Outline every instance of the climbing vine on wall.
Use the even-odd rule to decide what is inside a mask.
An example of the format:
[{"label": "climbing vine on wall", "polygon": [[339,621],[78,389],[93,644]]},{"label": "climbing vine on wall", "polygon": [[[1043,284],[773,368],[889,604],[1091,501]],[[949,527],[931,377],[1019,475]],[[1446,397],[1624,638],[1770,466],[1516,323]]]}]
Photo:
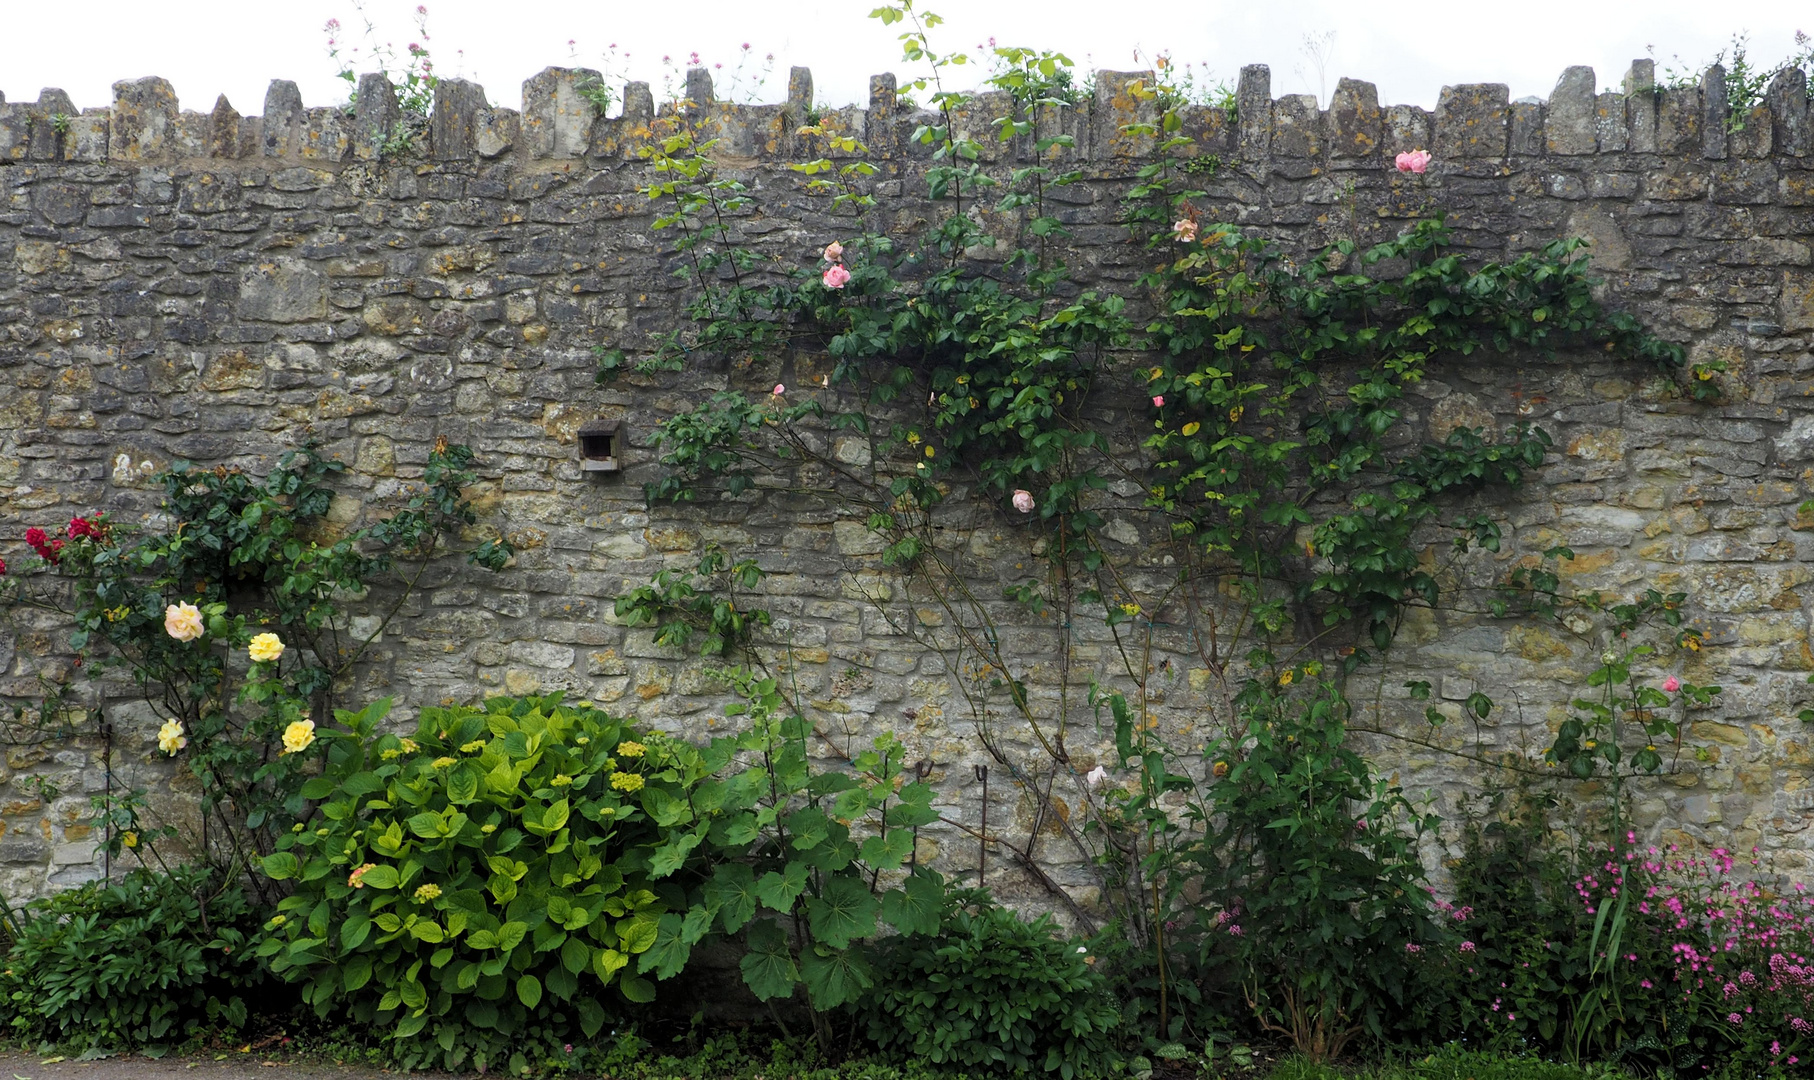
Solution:
[{"label": "climbing vine on wall", "polygon": [[[1459,427],[1433,444],[1406,435],[1407,395],[1435,368],[1518,352],[1589,351],[1655,371],[1693,401],[1718,399],[1717,364],[1687,368],[1683,350],[1596,299],[1583,241],[1565,238],[1502,262],[1464,259],[1438,210],[1381,243],[1348,238],[1301,258],[1264,233],[1220,220],[1198,181],[1222,168],[1182,134],[1182,95],[1165,80],[1133,86],[1158,118],[1127,130],[1157,147],[1123,202],[1131,242],[1150,254],[1153,268],[1128,295],[1081,287],[1061,259],[1067,231],[1047,201],[1083,176],[1054,166],[1071,144],[1050,121],[1071,104],[1057,54],[998,49],[994,87],[1013,103],[995,131],[1032,163],[993,171],[958,117],[977,103],[942,80],[959,58],[932,49],[934,18],[906,3],[877,9],[882,22],[901,26],[906,59],[926,63],[927,118],[913,138],[928,150],[927,193],[942,212],[915,237],[880,225],[861,142],[819,124],[802,132],[823,154],[798,166],[806,190],[849,224],[809,262],[784,267],[744,246],[734,220],[750,196],[681,120],[647,149],[657,230],[676,232],[677,274],[692,281],[694,324],[639,350],[604,353],[600,379],[680,371],[691,357],[739,370],[794,362],[795,385],[719,391],[662,423],[653,437],[664,469],[646,488],[651,503],[742,497],[760,485],[818,499],[864,521],[912,603],[870,594],[881,617],[941,655],[986,749],[1037,807],[1024,841],[984,835],[1038,878],[1036,847],[1053,832],[1100,869],[1106,905],[1136,941],[1153,948],[1161,1027],[1174,989],[1166,927],[1185,893],[1253,911],[1262,862],[1303,866],[1360,843],[1349,834],[1314,852],[1264,851],[1253,832],[1212,827],[1211,821],[1259,821],[1260,806],[1228,801],[1270,789],[1319,753],[1342,763],[1341,814],[1291,818],[1312,833],[1355,818],[1372,824],[1367,860],[1329,863],[1361,889],[1403,890],[1422,873],[1407,834],[1424,819],[1343,744],[1355,711],[1348,685],[1389,650],[1409,610],[1447,604],[1476,551],[1498,552],[1503,528],[1473,495],[1520,486],[1552,446],[1541,426]],[[1389,990],[1385,966],[1356,961],[1332,990],[1323,960],[1243,957],[1250,1002],[1264,1021],[1332,1053],[1363,1020],[1355,1004]],[[1566,727],[1547,757],[1575,775],[1662,768],[1654,740],[1680,733],[1664,721],[1643,723],[1646,749],[1622,755],[1604,710],[1661,708],[1635,683],[1626,697],[1577,701],[1588,719]],[[1621,640],[1668,625],[1657,648],[1684,648],[1699,636],[1680,627],[1680,596],[1623,621],[1617,600],[1546,593],[1527,567],[1499,583],[1499,612],[1604,617]],[[958,536],[956,496],[995,503],[1000,530],[1023,529],[1041,571],[993,586]],[[1168,743],[1149,707],[1154,681],[1175,654],[1192,655],[1207,673],[1211,717],[1185,746]],[[1110,789],[1071,749],[1079,724],[1107,722],[1116,730],[1115,769],[1133,769],[1137,782]],[[1054,635],[1058,672],[1035,681],[1007,630],[1031,626]],[[1071,672],[1086,641],[1121,671],[1077,702]],[[1163,561],[1119,555],[1132,535],[1166,553]],[[1612,660],[1597,687],[1626,680],[1631,653]],[[1353,930],[1368,957],[1394,935]],[[834,454],[834,442],[861,440],[868,454]],[[1328,928],[1298,926],[1275,940],[1299,940]],[[1316,806],[1314,769],[1296,796]],[[1396,908],[1377,917],[1400,926],[1410,913]],[[1703,705],[1718,688],[1687,688]],[[649,588],[619,604],[647,605]]]}]

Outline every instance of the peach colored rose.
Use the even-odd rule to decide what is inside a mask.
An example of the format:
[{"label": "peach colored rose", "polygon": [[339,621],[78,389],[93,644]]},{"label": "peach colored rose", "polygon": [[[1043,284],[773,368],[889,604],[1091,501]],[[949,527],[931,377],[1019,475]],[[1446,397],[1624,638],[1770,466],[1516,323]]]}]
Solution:
[{"label": "peach colored rose", "polygon": [[824,259],[829,262],[839,262],[843,253],[843,246],[838,242],[834,241],[825,247],[823,254]]},{"label": "peach colored rose", "polygon": [[1013,494],[1012,501],[1015,508],[1023,514],[1031,512],[1035,507],[1035,501],[1030,492],[1024,489],[1016,489]]},{"label": "peach colored rose", "polygon": [[170,605],[166,608],[165,625],[167,634],[177,640],[185,642],[196,640],[205,633],[202,614],[196,606],[185,601]]}]

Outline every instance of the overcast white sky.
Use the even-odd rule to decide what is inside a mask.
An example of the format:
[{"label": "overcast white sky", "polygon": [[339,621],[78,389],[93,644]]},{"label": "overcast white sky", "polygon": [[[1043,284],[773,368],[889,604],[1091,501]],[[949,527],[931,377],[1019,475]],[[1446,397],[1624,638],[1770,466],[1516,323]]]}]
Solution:
[{"label": "overcast white sky", "polygon": [[[1653,45],[1658,60],[1704,61],[1740,30],[1750,31],[1753,57],[1773,63],[1792,51],[1797,28],[1814,34],[1814,4],[1803,0],[1491,0],[1410,0],[1358,3],[1353,0],[920,0],[947,19],[934,44],[967,50],[992,35],[1001,43],[1062,50],[1082,66],[1138,71],[1155,52],[1201,64],[1231,81],[1245,62],[1271,64],[1274,94],[1320,90],[1301,48],[1306,34],[1334,33],[1323,91],[1344,74],[1376,82],[1384,102],[1433,105],[1441,85],[1463,82],[1506,82],[1513,96],[1547,95],[1564,66],[1592,64],[1603,87],[1616,85],[1631,60]],[[691,51],[732,68],[742,42],[758,57],[774,53],[777,69],[762,100],[784,98],[788,64],[811,66],[820,100],[833,105],[866,100],[868,75],[893,69],[905,80],[919,73],[902,63],[895,32],[865,17],[878,0],[487,0],[427,0],[431,50],[439,71],[480,80],[493,104],[518,105],[522,80],[550,64],[598,65],[611,44],[630,54],[630,76],[661,85],[663,54],[682,62]],[[359,45],[359,19],[351,0],[0,0],[0,91],[8,101],[30,101],[44,85],[68,90],[79,107],[105,106],[114,80],[157,74],[172,80],[185,108],[206,111],[223,91],[243,114],[259,113],[270,78],[293,78],[310,106],[340,103],[346,94],[326,53],[322,26],[339,17],[344,45]],[[418,37],[412,21],[417,0],[365,0],[381,39],[400,50]]]}]

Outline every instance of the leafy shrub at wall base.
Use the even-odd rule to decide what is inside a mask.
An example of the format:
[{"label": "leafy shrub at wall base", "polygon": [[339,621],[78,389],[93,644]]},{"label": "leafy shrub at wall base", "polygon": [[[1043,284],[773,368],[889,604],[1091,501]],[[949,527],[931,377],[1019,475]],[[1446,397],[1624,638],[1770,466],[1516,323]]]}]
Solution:
[{"label": "leafy shrub at wall base", "polygon": [[319,805],[312,819],[297,824],[263,863],[269,877],[295,882],[295,892],[281,903],[260,953],[281,977],[302,983],[302,995],[317,1013],[389,1029],[398,1061],[406,1066],[483,1067],[508,1060],[513,1073],[538,1054],[602,1030],[612,1002],[648,1002],[655,994],[637,961],[655,945],[661,915],[686,903],[679,886],[664,878],[681,863],[650,870],[666,832],[643,809],[656,792],[684,801],[691,778],[676,775],[666,741],[588,707],[567,707],[554,698],[496,699],[485,708],[425,709],[413,738],[375,732],[389,701],[337,717],[348,730],[326,732],[325,772],[303,789]]},{"label": "leafy shrub at wall base", "polygon": [[985,890],[960,890],[949,895],[936,936],[917,935],[889,938],[878,950],[875,988],[858,1008],[867,1015],[868,1035],[881,1049],[939,1065],[997,1074],[1056,1074],[1064,1079],[1107,1072],[1115,1056],[1109,1034],[1121,1017],[1086,946],[1060,936],[1050,914],[1029,923],[994,902]]},{"label": "leafy shrub at wall base", "polygon": [[155,1054],[205,1024],[238,1028],[247,1020],[246,992],[265,980],[251,949],[259,937],[255,913],[243,889],[204,867],[180,867],[168,874],[140,868],[115,881],[90,883],[33,904],[17,926],[0,975],[0,1006],[14,1038],[92,1049],[137,1048]]}]

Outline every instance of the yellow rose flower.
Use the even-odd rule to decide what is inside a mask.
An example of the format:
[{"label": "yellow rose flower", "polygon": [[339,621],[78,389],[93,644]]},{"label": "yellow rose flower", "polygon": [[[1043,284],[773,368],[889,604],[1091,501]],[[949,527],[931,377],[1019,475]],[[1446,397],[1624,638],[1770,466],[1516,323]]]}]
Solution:
[{"label": "yellow rose flower", "polygon": [[1294,679],[1294,672],[1290,670],[1286,670],[1279,678],[1278,682],[1281,687],[1287,687],[1291,685]]},{"label": "yellow rose flower", "polygon": [[612,788],[628,793],[633,793],[641,789],[645,783],[644,778],[640,775],[632,773],[616,772],[611,775],[610,783]]},{"label": "yellow rose flower", "polygon": [[205,631],[202,612],[194,605],[185,601],[167,606],[165,618],[165,626],[167,634],[176,640],[186,642],[195,640],[203,635]]},{"label": "yellow rose flower", "polygon": [[282,739],[286,753],[299,753],[307,749],[315,740],[315,726],[312,720],[298,720],[288,725],[283,733]]},{"label": "yellow rose flower", "polygon": [[128,831],[121,834],[121,840],[123,847],[130,849],[137,848],[139,841],[138,833],[132,831]]},{"label": "yellow rose flower", "polygon": [[637,741],[623,741],[618,745],[616,752],[619,756],[630,758],[640,757],[646,753],[646,746]]},{"label": "yellow rose flower", "polygon": [[170,719],[163,724],[158,733],[158,746],[161,751],[169,755],[174,755],[187,745],[187,741],[182,724],[174,719]]},{"label": "yellow rose flower", "polygon": [[256,662],[273,662],[278,660],[286,649],[276,633],[265,632],[254,636],[249,643],[248,652],[251,659]]}]

